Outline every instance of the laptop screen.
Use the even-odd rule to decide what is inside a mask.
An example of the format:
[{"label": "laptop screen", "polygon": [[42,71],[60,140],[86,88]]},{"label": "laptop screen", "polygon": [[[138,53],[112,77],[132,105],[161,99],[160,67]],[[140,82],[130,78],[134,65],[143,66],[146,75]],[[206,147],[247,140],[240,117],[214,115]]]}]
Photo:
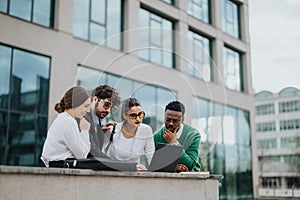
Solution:
[{"label": "laptop screen", "polygon": [[184,147],[179,145],[175,145],[160,143],[158,143],[156,149],[149,167],[149,171],[156,172],[154,171],[165,172],[175,172],[176,166],[182,153]]}]

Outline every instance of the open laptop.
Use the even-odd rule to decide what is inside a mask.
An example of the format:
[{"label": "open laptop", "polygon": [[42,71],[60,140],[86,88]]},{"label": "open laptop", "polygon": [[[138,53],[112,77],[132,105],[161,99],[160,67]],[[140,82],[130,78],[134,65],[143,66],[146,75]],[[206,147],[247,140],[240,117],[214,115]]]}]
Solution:
[{"label": "open laptop", "polygon": [[[175,172],[176,166],[178,162],[182,152],[184,148],[183,146],[167,144],[163,143],[157,143],[156,150],[152,158],[152,160],[147,171],[156,172]],[[126,171],[135,172],[137,163],[130,161],[122,161],[114,160],[107,158],[94,157],[89,159],[81,159],[77,160],[76,164],[76,168],[83,169],[101,170],[116,171]]]},{"label": "open laptop", "polygon": [[178,163],[180,157],[184,148],[183,146],[162,143],[158,143],[156,147],[156,150],[153,156],[151,163],[150,163],[148,171],[155,172],[175,172],[176,166]]}]

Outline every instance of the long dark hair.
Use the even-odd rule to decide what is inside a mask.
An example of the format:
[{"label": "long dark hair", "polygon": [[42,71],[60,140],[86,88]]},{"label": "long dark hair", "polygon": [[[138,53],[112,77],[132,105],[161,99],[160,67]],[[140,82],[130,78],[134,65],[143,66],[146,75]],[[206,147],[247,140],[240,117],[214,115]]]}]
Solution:
[{"label": "long dark hair", "polygon": [[57,102],[54,108],[58,113],[64,112],[66,109],[75,108],[79,106],[85,102],[90,96],[88,92],[83,88],[78,86],[75,86],[66,91],[66,92],[58,104]]}]

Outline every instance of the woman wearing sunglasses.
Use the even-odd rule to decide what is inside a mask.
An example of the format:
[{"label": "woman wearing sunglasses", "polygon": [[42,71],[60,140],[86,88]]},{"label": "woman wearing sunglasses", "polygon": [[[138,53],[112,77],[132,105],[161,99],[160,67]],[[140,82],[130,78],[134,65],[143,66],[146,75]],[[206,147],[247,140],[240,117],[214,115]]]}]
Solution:
[{"label": "woman wearing sunglasses", "polygon": [[144,163],[141,163],[140,155],[146,155],[147,163],[150,164],[155,150],[152,128],[148,125],[142,124],[142,120],[145,116],[140,103],[136,98],[128,98],[123,102],[121,112],[121,117],[123,121],[119,123],[113,128],[113,127],[105,133],[107,142],[108,144],[105,148],[108,156],[112,158],[118,160],[138,162],[137,170],[146,170]]}]

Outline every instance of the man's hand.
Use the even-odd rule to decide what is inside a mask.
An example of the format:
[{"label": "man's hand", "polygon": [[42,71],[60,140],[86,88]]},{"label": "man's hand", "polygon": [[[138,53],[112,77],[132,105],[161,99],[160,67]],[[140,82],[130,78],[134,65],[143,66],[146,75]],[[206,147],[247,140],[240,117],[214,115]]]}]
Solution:
[{"label": "man's hand", "polygon": [[187,166],[183,164],[177,164],[176,167],[176,172],[189,172],[189,170]]},{"label": "man's hand", "polygon": [[117,122],[109,122],[105,124],[102,128],[103,131],[105,132],[110,129],[109,126],[116,126]]},{"label": "man's hand", "polygon": [[172,132],[166,129],[163,135],[163,137],[169,144],[176,143],[177,141],[176,134],[179,128],[178,126],[174,131],[175,132]]}]

